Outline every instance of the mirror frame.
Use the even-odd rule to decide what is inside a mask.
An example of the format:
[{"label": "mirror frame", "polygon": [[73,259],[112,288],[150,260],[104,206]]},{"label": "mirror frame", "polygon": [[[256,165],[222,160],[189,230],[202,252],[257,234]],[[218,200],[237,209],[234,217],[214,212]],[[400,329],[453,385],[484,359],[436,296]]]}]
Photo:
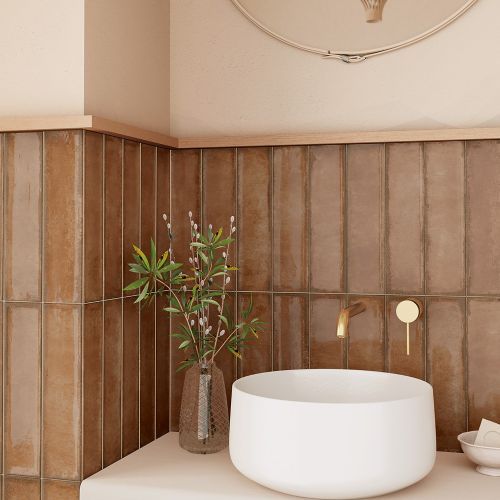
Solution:
[{"label": "mirror frame", "polygon": [[468,0],[467,3],[456,12],[439,24],[421,34],[401,42],[386,46],[365,51],[353,51],[339,52],[334,50],[318,48],[301,44],[285,37],[275,32],[253,16],[249,12],[241,3],[240,0],[231,0],[235,7],[250,21],[260,29],[272,37],[288,45],[304,51],[321,55],[325,59],[333,59],[340,60],[346,63],[352,63],[361,62],[373,57],[403,48],[418,42],[426,38],[443,29],[453,22],[471,8],[479,0]]}]

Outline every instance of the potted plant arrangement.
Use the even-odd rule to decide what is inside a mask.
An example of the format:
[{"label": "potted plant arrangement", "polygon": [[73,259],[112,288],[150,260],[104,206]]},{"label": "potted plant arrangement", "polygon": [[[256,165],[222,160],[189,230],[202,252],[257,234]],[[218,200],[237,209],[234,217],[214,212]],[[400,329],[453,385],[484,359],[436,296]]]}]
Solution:
[{"label": "potted plant arrangement", "polygon": [[231,248],[236,230],[234,215],[230,218],[228,235],[220,228],[215,232],[210,224],[206,232],[202,232],[189,211],[190,237],[188,263],[184,264],[175,261],[172,249],[172,227],[166,215],[163,215],[170,242],[170,249],[159,255],[152,239],[149,256],[140,248],[134,245],[133,262],[129,264],[130,271],[138,275],[137,279],[127,286],[125,290],[140,290],[135,302],[150,303],[156,295],[168,297],[168,306],[163,309],[178,319],[178,328],[170,334],[179,341],[178,348],[186,353],[185,359],[180,363],[178,370],[186,369],[182,398],[179,431],[179,445],[192,453],[212,453],[222,450],[228,445],[229,421],[227,402],[223,374],[214,361],[224,349],[240,359],[251,337],[257,338],[264,325],[257,317],[251,318],[252,303],[240,314],[241,318],[236,323],[226,308],[227,287],[231,280],[231,275],[237,272],[237,268],[230,264]]}]

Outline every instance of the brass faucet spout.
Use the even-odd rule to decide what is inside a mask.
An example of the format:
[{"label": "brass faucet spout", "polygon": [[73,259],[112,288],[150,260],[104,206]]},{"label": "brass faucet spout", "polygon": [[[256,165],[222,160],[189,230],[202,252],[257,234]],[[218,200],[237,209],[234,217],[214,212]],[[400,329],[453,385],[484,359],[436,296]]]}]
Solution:
[{"label": "brass faucet spout", "polygon": [[348,334],[348,327],[350,318],[366,310],[366,305],[362,302],[357,302],[341,309],[338,317],[337,328],[337,337],[341,339],[345,338]]}]

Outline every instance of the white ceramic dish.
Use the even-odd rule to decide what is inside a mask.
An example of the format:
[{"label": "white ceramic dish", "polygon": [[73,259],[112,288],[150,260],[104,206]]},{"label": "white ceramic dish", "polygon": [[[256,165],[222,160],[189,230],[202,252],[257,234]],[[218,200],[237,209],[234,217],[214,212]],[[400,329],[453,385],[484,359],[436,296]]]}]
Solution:
[{"label": "white ceramic dish", "polygon": [[500,477],[500,448],[477,445],[474,444],[478,431],[469,431],[459,435],[458,438],[464,453],[468,459],[477,465],[476,470],[482,474]]}]

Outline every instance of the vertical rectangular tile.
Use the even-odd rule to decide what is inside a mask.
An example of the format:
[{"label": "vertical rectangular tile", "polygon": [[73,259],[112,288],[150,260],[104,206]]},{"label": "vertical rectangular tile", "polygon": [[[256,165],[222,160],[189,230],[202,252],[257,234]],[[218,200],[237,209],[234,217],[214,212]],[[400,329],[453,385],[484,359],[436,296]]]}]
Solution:
[{"label": "vertical rectangular tile", "polygon": [[122,181],[123,140],[115,137],[105,136],[105,157],[104,224],[104,298],[114,298],[122,296]]},{"label": "vertical rectangular tile", "polygon": [[23,478],[10,476],[6,476],[4,480],[4,500],[40,500],[40,479],[30,478]]},{"label": "vertical rectangular tile", "polygon": [[42,196],[42,133],[15,133],[5,135],[5,232],[5,299],[10,300],[16,300],[37,301],[41,299],[41,230]]},{"label": "vertical rectangular tile", "polygon": [[384,371],[385,365],[385,300],[383,296],[349,296],[349,303],[363,302],[367,309],[362,313],[352,318],[349,324],[348,347],[348,368],[353,369]]},{"label": "vertical rectangular tile", "polygon": [[460,446],[455,436],[467,430],[466,413],[465,323],[465,299],[428,298],[427,303],[427,378],[433,387],[435,404],[438,449],[442,451],[460,451]]},{"label": "vertical rectangular tile", "polygon": [[239,148],[237,157],[238,167],[238,212],[237,216],[238,230],[238,257],[239,261],[238,284],[238,290],[256,290],[267,291],[271,290],[272,278],[272,215],[271,210],[272,168],[272,153],[271,148]]},{"label": "vertical rectangular tile", "polygon": [[498,223],[498,214],[500,210],[500,198],[498,194],[500,187],[500,141],[472,141],[467,143],[467,153],[466,157],[467,169],[467,218],[468,232],[467,245],[468,267],[468,293],[472,295],[500,293],[500,281],[498,277],[500,273],[500,227]]},{"label": "vertical rectangular tile", "polygon": [[386,279],[387,291],[391,293],[400,293],[416,294],[424,292],[423,253],[423,176],[422,147],[421,143],[400,143],[386,145],[387,209],[387,254]]},{"label": "vertical rectangular tile", "polygon": [[85,131],[84,136],[85,159],[84,174],[84,298],[86,302],[99,300],[103,298],[103,134]]},{"label": "vertical rectangular tile", "polygon": [[273,258],[274,290],[279,291],[304,291],[308,290],[307,267],[308,254],[307,219],[307,203],[307,147],[280,147],[274,149],[274,162],[273,166],[274,184],[273,188],[274,194],[273,210],[274,214],[273,243],[274,254]]},{"label": "vertical rectangular tile", "polygon": [[337,338],[336,333],[337,320],[338,314],[342,305],[343,298],[329,295],[311,295],[310,348],[311,368],[344,368],[344,341]]},{"label": "vertical rectangular tile", "polygon": [[500,376],[498,356],[500,349],[500,335],[498,330],[500,322],[500,299],[469,299],[468,310],[468,384],[469,408],[468,412],[469,418],[468,426],[470,430],[478,429],[482,418],[486,418],[495,422],[500,422]]},{"label": "vertical rectangular tile", "polygon": [[121,458],[121,393],[122,371],[122,299],[104,301],[104,333],[103,337],[104,345],[103,401],[103,463],[105,467],[115,462]]},{"label": "vertical rectangular tile", "polygon": [[43,500],[79,500],[79,495],[80,483],[76,482],[53,480],[44,479],[42,482],[42,496]]},{"label": "vertical rectangular tile", "polygon": [[385,149],[383,144],[357,144],[347,146],[347,250],[348,254],[347,263],[347,282],[349,292],[362,293],[384,293],[384,284],[385,210]]},{"label": "vertical rectangular tile", "polygon": [[102,469],[102,419],[103,379],[102,367],[103,361],[103,302],[84,304],[83,353],[83,422],[82,426],[83,448],[82,459],[83,457],[82,471],[83,479]]},{"label": "vertical rectangular tile", "polygon": [[6,304],[5,379],[5,426],[4,433],[5,443],[4,455],[5,459],[4,472],[10,474],[36,476],[40,474],[40,396],[41,384],[40,377],[41,355],[40,351],[41,337],[41,315],[40,304]]},{"label": "vertical rectangular tile", "polygon": [[[344,146],[334,145],[310,147],[310,237],[311,254],[310,259],[311,267],[310,272],[311,290],[315,292],[339,292],[344,290],[344,184]],[[305,242],[308,238],[302,234],[302,238]],[[305,182],[298,177],[297,182]],[[297,203],[291,199],[292,204]]]},{"label": "vertical rectangular tile", "polygon": [[82,277],[82,193],[83,189],[82,172],[82,131],[53,131],[45,133],[44,164],[44,281],[44,300],[51,302],[77,302],[81,301]]},{"label": "vertical rectangular tile", "polygon": [[425,208],[426,230],[426,293],[433,294],[450,294],[463,295],[465,291],[465,222],[464,199],[465,192],[464,173],[464,143],[451,141],[445,142],[426,143],[424,147],[426,204]]},{"label": "vertical rectangular tile", "polygon": [[396,308],[398,304],[404,298],[398,297],[387,297],[386,310],[387,346],[387,370],[392,373],[397,373],[423,379],[425,378],[424,330],[424,314],[421,313],[420,317],[416,321],[410,325],[410,356],[407,355],[406,324],[400,321],[396,315]]},{"label": "vertical rectangular tile", "polygon": [[308,303],[310,299],[305,295],[274,294],[273,335],[273,370],[309,368],[309,352]]}]

